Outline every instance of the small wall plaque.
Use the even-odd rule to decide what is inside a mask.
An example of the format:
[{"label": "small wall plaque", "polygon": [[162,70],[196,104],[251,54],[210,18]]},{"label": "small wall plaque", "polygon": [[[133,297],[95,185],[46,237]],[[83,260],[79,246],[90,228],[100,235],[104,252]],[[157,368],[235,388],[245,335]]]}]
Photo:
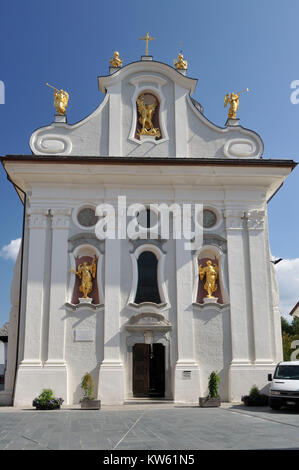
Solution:
[{"label": "small wall plaque", "polygon": [[182,372],[182,378],[185,380],[190,380],[191,378],[191,370],[185,370],[183,371]]},{"label": "small wall plaque", "polygon": [[74,334],[74,339],[77,343],[78,341],[85,342],[93,342],[94,340],[94,330],[86,329],[75,329]]}]

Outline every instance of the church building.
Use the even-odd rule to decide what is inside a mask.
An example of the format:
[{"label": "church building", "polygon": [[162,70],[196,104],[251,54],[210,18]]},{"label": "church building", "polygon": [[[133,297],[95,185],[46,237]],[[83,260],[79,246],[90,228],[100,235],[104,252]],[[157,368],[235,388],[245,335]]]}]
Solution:
[{"label": "church building", "polygon": [[[237,401],[255,385],[262,388],[267,384],[267,376],[282,358],[282,345],[278,290],[268,240],[267,203],[277,192],[296,164],[287,159],[263,159],[263,142],[258,134],[241,126],[237,115],[240,93],[232,93],[224,98],[229,110],[225,127],[219,127],[206,119],[202,106],[192,97],[198,81],[187,74],[187,64],[181,53],[173,66],[155,60],[147,52],[141,60],[125,65],[117,52],[111,60],[108,75],[98,77],[98,87],[104,98],[94,112],[76,124],[67,124],[68,92],[54,89],[56,113],[54,122],[33,132],[30,139],[31,155],[9,155],[1,157],[3,167],[24,205],[24,221],[22,245],[16,262],[12,284],[7,366],[4,391],[0,393],[0,403],[29,406],[43,388],[50,388],[69,405],[79,403],[82,397],[81,380],[86,371],[91,374],[95,384],[94,394],[105,404],[121,404],[140,399],[164,399],[183,404],[197,404],[198,398],[208,395],[208,376],[215,370],[220,376],[219,390],[222,401]],[[161,234],[162,213],[156,207],[162,204],[166,207],[202,206],[202,243],[186,250],[186,237],[172,237],[178,214],[169,214],[170,237]],[[142,229],[134,234],[121,230],[116,222],[115,236],[108,236],[114,227],[106,227],[107,237],[100,235],[105,207],[129,224],[133,214],[125,208],[136,204],[143,205],[134,213]]]}]

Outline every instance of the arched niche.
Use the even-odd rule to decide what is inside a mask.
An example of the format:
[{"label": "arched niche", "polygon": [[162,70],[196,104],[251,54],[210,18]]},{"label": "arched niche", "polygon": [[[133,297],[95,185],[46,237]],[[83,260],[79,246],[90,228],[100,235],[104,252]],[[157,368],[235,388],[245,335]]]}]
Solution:
[{"label": "arched niche", "polygon": [[[91,262],[94,257],[96,257],[97,263],[96,277],[93,282],[94,287],[92,293],[96,296],[91,303],[95,305],[100,305],[104,303],[104,298],[102,278],[102,268],[103,256],[95,246],[88,244],[79,244],[70,254],[70,262],[71,270],[77,270],[78,264],[85,261]],[[79,281],[74,273],[70,270],[70,279],[68,293],[68,303],[72,305],[77,305],[78,303],[76,298],[78,297],[77,292],[76,285]]]},{"label": "arched niche", "polygon": [[[134,76],[129,83],[135,87],[132,97],[132,118],[131,129],[129,139],[134,142],[140,144],[144,142],[150,142],[155,144],[159,144],[169,140],[166,125],[166,105],[165,107],[166,100],[162,88],[168,82],[163,78],[157,75],[145,74]],[[147,93],[155,96],[159,104],[158,114],[160,133],[161,131],[161,137],[157,139],[150,136],[142,136],[142,140],[136,137],[136,133],[138,117],[137,102],[138,97]]]},{"label": "arched niche", "polygon": [[205,260],[209,259],[216,262],[218,266],[219,270],[219,274],[217,279],[217,283],[219,288],[215,293],[215,297],[219,296],[218,297],[218,303],[222,305],[229,303],[228,286],[227,282],[227,278],[225,266],[225,256],[221,249],[214,245],[204,245],[201,249],[196,252],[193,259],[194,271],[193,303],[199,305],[204,303],[198,301],[199,287],[199,261],[201,260],[204,262],[202,263],[205,267]]},{"label": "arched niche", "polygon": [[[128,301],[128,305],[136,311],[143,312],[143,311],[152,312],[157,312],[170,307],[170,305],[167,293],[164,276],[164,269],[165,255],[155,244],[144,244],[137,247],[133,253],[131,253],[131,257],[133,272],[132,286]],[[141,255],[148,252],[156,257],[157,285],[160,299],[159,303],[148,301],[138,303],[135,301],[137,293],[139,276],[138,261]]]}]

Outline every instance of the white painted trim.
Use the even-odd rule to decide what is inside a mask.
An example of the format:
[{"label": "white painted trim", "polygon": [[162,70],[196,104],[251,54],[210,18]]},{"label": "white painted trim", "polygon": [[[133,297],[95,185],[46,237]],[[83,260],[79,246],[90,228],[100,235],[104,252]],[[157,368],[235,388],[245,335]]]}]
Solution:
[{"label": "white painted trim", "polygon": [[74,208],[72,212],[72,220],[75,226],[76,226],[82,230],[87,231],[94,231],[93,229],[95,228],[96,224],[92,226],[83,226],[79,223],[78,218],[77,218],[80,211],[86,208],[89,208],[96,210],[97,205],[87,202],[85,203],[81,203],[75,207]]},{"label": "white painted trim", "polygon": [[131,84],[137,87],[139,86],[139,83],[150,82],[154,83],[160,86],[160,87],[166,85],[167,83],[167,81],[158,75],[146,74],[142,74],[144,75],[139,75],[132,78],[129,82]]},{"label": "white painted trim", "polygon": [[[35,155],[41,155],[45,154],[54,155],[70,155],[72,150],[72,143],[70,138],[66,135],[58,134],[53,133],[54,129],[53,125],[41,128],[43,132],[47,130],[52,131],[47,134],[43,133],[40,136],[38,131],[32,134],[30,140],[30,146]],[[56,148],[52,146],[47,147],[46,142],[51,142],[56,143]],[[61,150],[61,144],[64,147]]]},{"label": "white painted trim", "polygon": [[109,115],[108,119],[109,127],[108,134],[109,148],[108,152],[110,156],[122,156],[122,97],[121,93],[122,83],[116,83],[109,91]]},{"label": "white painted trim", "polygon": [[216,216],[216,224],[209,228],[205,227],[203,227],[204,232],[215,232],[219,227],[223,221],[223,217],[220,210],[217,207],[210,205],[203,204],[203,211],[206,209],[212,211]]},{"label": "white painted trim", "polygon": [[[254,158],[253,155],[257,154],[258,150],[256,142],[249,141],[248,139],[237,138],[235,139],[231,139],[227,141],[224,145],[223,149],[224,155],[230,158]],[[233,151],[232,148],[235,145],[239,145],[237,144],[249,145],[251,148],[251,152],[249,152],[247,156]]]},{"label": "white painted trim", "polygon": [[175,68],[163,63],[155,61],[138,61],[127,65],[121,68],[116,72],[111,75],[105,76],[99,76],[98,79],[99,90],[104,93],[109,90],[109,88],[120,81],[123,81],[127,76],[142,72],[144,75],[146,72],[153,73],[159,73],[168,77],[172,81],[179,84],[183,88],[187,89],[191,95],[195,91],[197,80],[183,75],[175,69]]},{"label": "white painted trim", "polygon": [[195,310],[200,311],[204,310],[204,311],[208,310],[212,310],[214,311],[215,309],[220,312],[221,311],[226,309],[230,307],[230,304],[228,303],[221,304],[217,303],[208,304],[206,303],[202,304],[195,302],[192,304]]},{"label": "white painted trim", "polygon": [[186,97],[187,95],[186,90],[177,84],[175,84],[174,87],[175,100],[174,105],[174,113],[175,135],[175,153],[176,157],[187,157],[188,153],[188,149],[187,140],[188,140],[187,133],[187,112]]}]

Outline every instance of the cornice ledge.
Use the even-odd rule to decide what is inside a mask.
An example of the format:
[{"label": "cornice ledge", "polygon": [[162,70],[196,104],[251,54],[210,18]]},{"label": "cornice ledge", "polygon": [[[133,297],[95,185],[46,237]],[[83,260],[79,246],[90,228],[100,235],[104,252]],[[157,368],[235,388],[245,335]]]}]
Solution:
[{"label": "cornice ledge", "polygon": [[216,309],[220,311],[229,307],[230,305],[230,303],[219,304],[218,302],[216,303],[204,303],[202,304],[197,302],[193,302],[192,305],[196,310],[201,311],[211,309]]}]

